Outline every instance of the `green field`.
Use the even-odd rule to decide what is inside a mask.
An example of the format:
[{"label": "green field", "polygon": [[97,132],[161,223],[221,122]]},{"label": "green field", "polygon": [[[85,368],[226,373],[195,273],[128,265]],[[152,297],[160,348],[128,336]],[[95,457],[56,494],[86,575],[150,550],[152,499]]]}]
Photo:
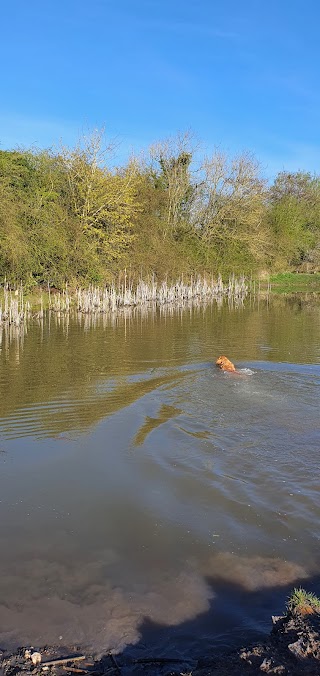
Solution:
[{"label": "green field", "polygon": [[276,293],[297,292],[320,292],[320,273],[311,274],[305,273],[297,273],[287,272],[285,273],[279,273],[270,276],[271,290]]}]

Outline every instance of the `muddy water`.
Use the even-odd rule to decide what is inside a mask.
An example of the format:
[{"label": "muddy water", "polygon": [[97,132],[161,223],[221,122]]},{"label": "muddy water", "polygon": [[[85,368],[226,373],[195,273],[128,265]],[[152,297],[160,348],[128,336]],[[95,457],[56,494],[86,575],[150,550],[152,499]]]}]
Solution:
[{"label": "muddy water", "polygon": [[[52,644],[79,645],[100,653],[111,648],[129,655],[197,655],[217,647],[229,647],[269,630],[270,614],[280,612],[291,586],[303,584],[315,590],[320,573],[319,526],[320,403],[320,302],[297,298],[250,303],[238,308],[212,306],[154,313],[75,319],[54,316],[42,324],[31,324],[22,336],[1,334],[0,376],[0,647]],[[218,372],[212,362],[221,352],[230,356],[243,373],[239,377]]]}]

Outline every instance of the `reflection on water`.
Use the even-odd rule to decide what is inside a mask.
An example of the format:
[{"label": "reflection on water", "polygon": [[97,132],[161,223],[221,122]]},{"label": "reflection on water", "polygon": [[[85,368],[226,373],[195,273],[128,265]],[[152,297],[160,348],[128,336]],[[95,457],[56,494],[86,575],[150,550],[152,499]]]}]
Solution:
[{"label": "reflection on water", "polygon": [[160,408],[159,413],[157,417],[151,417],[147,416],[143,424],[137,433],[134,439],[134,443],[138,446],[143,444],[148,436],[152,431],[172,418],[176,418],[183,411],[175,407],[166,404],[162,404]]},{"label": "reflection on water", "polygon": [[[320,428],[318,409],[320,379],[319,306],[298,298],[246,304],[233,309],[224,305],[193,306],[171,311],[74,318],[63,316],[27,326],[24,333],[1,336],[0,409],[0,645],[58,643],[79,644],[99,652],[109,649],[148,650],[163,654],[182,651],[194,655],[211,646],[237,644],[243,632],[267,631],[271,613],[280,612],[291,585],[315,581],[319,573],[319,507],[318,487]],[[242,371],[242,378],[225,374],[214,368],[215,357],[225,352]]]}]

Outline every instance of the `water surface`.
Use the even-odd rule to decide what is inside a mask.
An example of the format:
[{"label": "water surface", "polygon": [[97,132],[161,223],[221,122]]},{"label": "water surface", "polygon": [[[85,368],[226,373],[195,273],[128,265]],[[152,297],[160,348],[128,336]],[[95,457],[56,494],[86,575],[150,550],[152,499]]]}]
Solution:
[{"label": "water surface", "polygon": [[[111,316],[73,318],[52,316],[47,321],[31,324],[20,336],[2,331],[0,361],[0,646],[55,644],[78,645],[98,653],[111,649],[128,654],[197,655],[219,647],[229,647],[269,630],[270,616],[282,611],[286,596],[294,584],[316,588],[320,569],[319,545],[320,383],[320,303],[299,297],[250,303],[234,308],[216,305]],[[213,362],[221,352],[227,354],[243,372],[239,377],[217,371]]]}]

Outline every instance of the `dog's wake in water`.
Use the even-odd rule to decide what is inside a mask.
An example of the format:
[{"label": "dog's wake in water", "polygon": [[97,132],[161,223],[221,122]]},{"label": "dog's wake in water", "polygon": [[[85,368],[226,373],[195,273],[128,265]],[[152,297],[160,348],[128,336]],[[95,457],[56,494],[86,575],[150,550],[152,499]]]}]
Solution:
[{"label": "dog's wake in water", "polygon": [[254,375],[255,372],[252,369],[248,368],[243,368],[241,369],[240,369],[236,372],[240,375],[243,375],[250,376]]}]

